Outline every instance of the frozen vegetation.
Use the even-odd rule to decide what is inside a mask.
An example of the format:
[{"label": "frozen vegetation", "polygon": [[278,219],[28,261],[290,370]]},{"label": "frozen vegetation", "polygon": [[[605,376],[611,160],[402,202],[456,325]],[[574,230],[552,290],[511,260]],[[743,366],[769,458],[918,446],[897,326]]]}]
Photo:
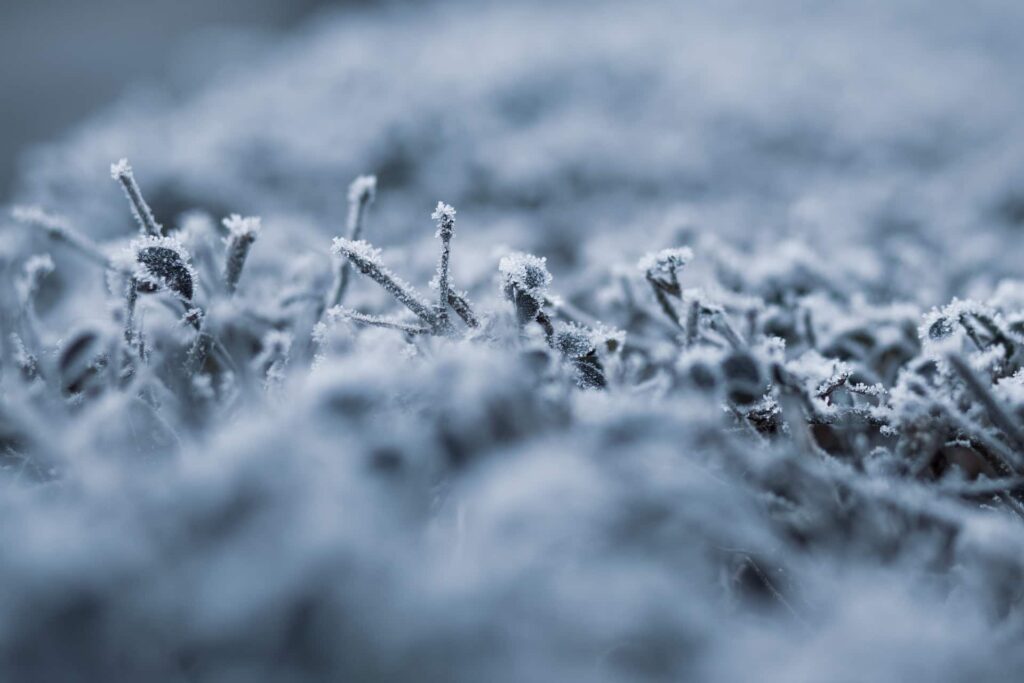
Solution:
[{"label": "frozen vegetation", "polygon": [[1,219],[0,679],[15,681],[680,681],[1015,681],[1024,666],[1024,97],[1024,4],[1000,1],[726,3],[618,2],[397,4],[321,16],[283,43],[183,64],[180,88],[131,95],[26,160],[16,201]]}]

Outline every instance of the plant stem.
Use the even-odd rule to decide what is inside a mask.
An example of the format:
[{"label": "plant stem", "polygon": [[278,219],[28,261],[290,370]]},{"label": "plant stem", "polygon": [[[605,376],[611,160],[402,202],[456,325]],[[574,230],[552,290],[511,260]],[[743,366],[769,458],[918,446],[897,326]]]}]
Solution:
[{"label": "plant stem", "polygon": [[[1004,410],[996,398],[984,385],[967,363],[958,354],[948,354],[947,361],[985,408],[993,424],[1005,434],[1017,451],[1024,450],[1024,434],[1013,420]],[[1014,453],[1014,465],[1021,471],[1024,460],[1018,453]]]},{"label": "plant stem", "polygon": [[134,216],[139,225],[141,234],[157,237],[163,236],[163,228],[156,221],[149,206],[146,202],[136,181],[131,167],[126,159],[121,159],[118,163],[111,165],[111,177],[120,183],[129,201]]},{"label": "plant stem", "polygon": [[368,276],[376,282],[398,301],[419,317],[425,324],[431,327],[436,327],[435,315],[409,284],[403,281],[378,262],[368,257],[359,250],[353,248],[352,244],[344,240],[336,240],[334,249],[339,255],[347,259],[364,275]]},{"label": "plant stem", "polygon": [[[372,176],[361,176],[350,184],[348,196],[349,203],[346,224],[346,235],[348,239],[353,241],[361,239],[367,210],[375,198],[376,178]],[[343,258],[335,258],[335,277],[327,297],[325,309],[330,309],[342,303],[350,281],[350,264],[348,260]]]},{"label": "plant stem", "polygon": [[449,275],[451,247],[451,242],[454,232],[455,209],[438,201],[437,207],[432,216],[437,222],[437,235],[441,241],[441,248],[437,270],[438,280],[438,300],[435,317],[435,324],[440,333],[449,332],[451,327],[448,312],[450,286]]}]

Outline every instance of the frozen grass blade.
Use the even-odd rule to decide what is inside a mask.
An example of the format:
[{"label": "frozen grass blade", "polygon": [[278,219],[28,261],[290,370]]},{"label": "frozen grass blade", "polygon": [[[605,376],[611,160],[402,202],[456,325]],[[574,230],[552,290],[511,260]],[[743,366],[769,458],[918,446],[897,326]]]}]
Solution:
[{"label": "frozen grass blade", "polygon": [[141,234],[145,236],[160,237],[164,234],[162,226],[156,222],[151,210],[146,202],[134,177],[133,171],[127,160],[123,158],[110,166],[111,178],[120,183],[129,201],[134,216],[139,225]]},{"label": "frozen grass blade", "polygon": [[[546,259],[522,252],[517,252],[504,256],[499,263],[499,272],[502,278],[503,290],[506,297],[514,306],[519,327],[522,328],[531,322],[536,321],[545,327],[545,331],[549,337],[550,321],[543,311],[552,277],[546,266]],[[541,322],[541,315],[546,323]]]},{"label": "frozen grass blade", "polygon": [[644,274],[646,279],[650,286],[660,307],[667,317],[677,328],[684,329],[676,309],[669,297],[680,299],[682,292],[678,278],[678,274],[693,257],[693,251],[686,247],[663,250],[645,255],[638,263],[638,267]]},{"label": "frozen grass blade", "polygon": [[465,294],[450,290],[448,294],[448,298],[449,304],[456,313],[468,327],[473,328],[479,327],[480,323],[479,319],[474,312]]},{"label": "frozen grass blade", "polygon": [[451,241],[454,232],[455,212],[454,208],[439,201],[436,208],[431,216],[437,223],[437,230],[436,235],[441,241],[441,248],[437,270],[438,300],[436,311],[436,325],[440,333],[449,332],[451,328],[448,313],[450,286],[449,275]]},{"label": "frozen grass blade", "polygon": [[410,285],[399,278],[384,266],[380,257],[380,251],[365,241],[354,241],[343,238],[334,238],[331,252],[348,260],[364,275],[374,280],[394,298],[415,314],[427,325],[433,329],[436,325],[435,314]]},{"label": "frozen grass blade", "polygon": [[130,278],[126,286],[124,313],[124,327],[123,331],[124,339],[130,349],[135,349],[137,338],[135,327],[135,316],[137,305],[139,290],[138,281],[134,278]]},{"label": "frozen grass blade", "polygon": [[712,328],[717,332],[722,335],[732,348],[737,349],[743,348],[745,345],[739,333],[733,325],[725,311],[720,308],[715,307],[707,311],[710,316],[709,320]]},{"label": "frozen grass blade", "polygon": [[699,338],[700,333],[701,305],[699,300],[695,298],[688,304],[685,328],[685,343],[687,347],[692,347]]},{"label": "frozen grass blade", "polygon": [[214,343],[214,338],[207,332],[207,323],[205,314],[200,309],[192,309],[189,316],[191,325],[198,329],[187,354],[185,364],[185,372],[187,377],[195,377],[202,372]]},{"label": "frozen grass blade", "polygon": [[64,243],[88,259],[104,267],[112,267],[111,260],[94,242],[77,231],[63,218],[47,213],[36,207],[15,207],[12,211],[12,218],[24,224],[39,228],[52,240]]},{"label": "frozen grass blade", "polygon": [[607,384],[603,366],[598,356],[591,332],[584,328],[570,324],[565,324],[555,332],[551,340],[552,346],[565,358],[570,361],[576,370],[578,384],[583,388],[605,388]]},{"label": "frozen grass blade", "polygon": [[223,276],[225,286],[229,294],[235,294],[250,248],[257,238],[261,228],[259,217],[243,217],[238,214],[233,214],[222,221],[229,234],[226,240],[226,252]]},{"label": "frozen grass blade", "polygon": [[[350,184],[348,192],[348,212],[346,226],[346,239],[353,241],[360,240],[363,232],[367,210],[369,206],[375,199],[377,181],[375,176],[359,176]],[[329,309],[342,303],[350,281],[350,274],[351,268],[349,260],[336,257],[334,281],[326,299],[326,308]]]},{"label": "frozen grass blade", "polygon": [[408,334],[415,335],[430,333],[432,328],[413,325],[389,318],[371,315],[351,310],[339,306],[328,310],[328,316],[334,319],[345,319],[361,325],[376,327],[400,331]]},{"label": "frozen grass blade", "polygon": [[34,347],[40,344],[39,325],[36,308],[36,297],[44,279],[55,270],[51,257],[47,254],[39,254],[28,258],[24,264],[22,276],[16,281],[16,287],[26,334]]},{"label": "frozen grass blade", "polygon": [[1024,434],[1013,419],[1007,414],[999,402],[986,387],[962,357],[957,354],[948,354],[946,360],[964,382],[977,399],[982,403],[991,421],[999,430],[1003,432],[1016,450],[1012,456],[1012,463],[1018,473],[1024,472],[1024,456],[1020,456],[1020,451],[1024,450]]}]

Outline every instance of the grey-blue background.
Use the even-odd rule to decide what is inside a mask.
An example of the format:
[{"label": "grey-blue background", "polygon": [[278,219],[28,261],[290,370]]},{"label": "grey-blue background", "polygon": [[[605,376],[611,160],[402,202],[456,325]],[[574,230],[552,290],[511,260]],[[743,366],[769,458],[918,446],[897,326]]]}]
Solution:
[{"label": "grey-blue background", "polygon": [[8,195],[20,154],[31,144],[46,141],[138,83],[167,77],[170,67],[187,48],[195,32],[218,32],[226,34],[223,39],[245,40],[244,35],[284,31],[318,7],[328,4],[320,0],[163,0],[140,2],[129,0],[7,0],[0,9],[0,85],[4,103],[0,112],[0,198]]}]

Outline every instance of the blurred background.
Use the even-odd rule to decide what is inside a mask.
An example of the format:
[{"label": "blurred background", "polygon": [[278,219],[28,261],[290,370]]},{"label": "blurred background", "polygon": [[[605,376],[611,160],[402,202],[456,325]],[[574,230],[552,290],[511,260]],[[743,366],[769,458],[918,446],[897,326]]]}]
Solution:
[{"label": "blurred background", "polygon": [[[299,248],[328,268],[324,247],[346,210],[345,185],[359,174],[374,173],[388,199],[375,204],[375,243],[425,254],[421,272],[433,272],[431,235],[415,222],[442,198],[475,222],[465,238],[547,254],[552,268],[572,273],[582,262],[598,268],[639,257],[650,241],[675,245],[697,230],[756,249],[792,240],[834,254],[889,299],[897,295],[934,305],[970,291],[966,283],[1018,273],[1024,246],[1017,238],[1024,223],[1024,100],[1016,84],[1024,58],[1024,4],[1013,0],[842,0],[825,4],[808,0],[645,0],[629,4],[610,0],[400,0],[331,2],[299,0],[62,3],[46,0],[2,9],[0,48],[8,62],[0,135],[0,197],[67,216],[96,240],[119,240],[134,230],[122,194],[106,172],[112,160],[130,158],[155,213],[172,226],[193,210],[217,216],[241,212],[281,227],[261,237],[268,268],[282,266],[270,242],[289,253]],[[645,239],[621,242],[631,230]],[[900,288],[890,272],[908,275]]]},{"label": "blurred background", "polygon": [[70,126],[117,98],[127,89],[170,76],[169,71],[195,40],[215,32],[226,42],[243,43],[274,32],[286,31],[319,7],[355,3],[318,0],[166,0],[139,2],[134,0],[8,0],[0,11],[0,74],[0,88],[5,102],[0,114],[0,200],[9,197],[20,154],[31,145],[53,139]]}]

